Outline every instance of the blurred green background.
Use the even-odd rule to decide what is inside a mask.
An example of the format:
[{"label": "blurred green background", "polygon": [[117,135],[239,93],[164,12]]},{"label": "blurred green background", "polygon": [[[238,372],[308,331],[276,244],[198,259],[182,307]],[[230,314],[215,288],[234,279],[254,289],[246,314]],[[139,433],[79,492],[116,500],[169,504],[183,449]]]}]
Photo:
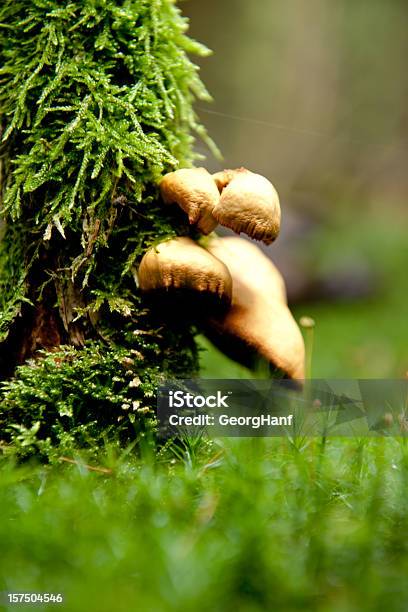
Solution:
[{"label": "blurred green background", "polygon": [[[259,0],[250,3],[245,0],[182,2],[182,10],[191,20],[191,34],[214,50],[213,56],[200,61],[202,77],[214,99],[213,104],[199,104],[197,111],[225,157],[220,163],[203,146],[199,152],[206,156],[205,164],[212,170],[243,165],[270,178],[280,193],[283,212],[282,235],[269,251],[287,280],[290,300],[295,316],[309,315],[315,319],[312,375],[324,377],[402,377],[408,369],[407,323],[408,271],[408,180],[407,163],[408,141],[408,74],[406,70],[408,6],[405,1],[360,0],[328,2],[324,0]],[[210,377],[248,375],[213,349],[203,353],[203,374]]]}]

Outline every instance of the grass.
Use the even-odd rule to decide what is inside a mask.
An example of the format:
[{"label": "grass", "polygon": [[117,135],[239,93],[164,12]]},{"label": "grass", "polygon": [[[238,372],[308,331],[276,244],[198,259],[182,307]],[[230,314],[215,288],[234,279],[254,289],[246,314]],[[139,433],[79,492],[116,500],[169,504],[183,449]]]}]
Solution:
[{"label": "grass", "polygon": [[[329,612],[375,611],[404,612],[408,609],[408,543],[408,445],[404,439],[258,439],[184,440],[184,446],[170,446],[157,455],[146,442],[137,458],[132,450],[122,453],[108,445],[92,469],[86,468],[87,457],[71,456],[47,466],[31,464],[15,465],[10,458],[0,457],[0,590],[64,593],[64,610],[83,612],[237,610],[247,612],[266,610]],[[296,309],[296,316],[311,315],[316,321],[312,374],[318,377],[400,376],[406,369],[406,297],[408,288],[406,272],[406,236],[403,226],[383,230],[384,224],[375,222],[361,234],[359,224],[326,234],[319,246],[328,264],[340,247],[366,253],[377,267],[385,285],[376,299],[358,304],[313,304]],[[249,373],[211,349],[203,356],[205,377],[246,377]],[[8,606],[7,612],[21,608]]]},{"label": "grass", "polygon": [[406,532],[408,525],[408,448],[404,441],[394,439],[350,440],[225,439],[215,443],[188,443],[174,455],[169,448],[159,460],[146,451],[142,459],[122,458],[108,451],[96,466],[99,471],[92,471],[80,464],[62,463],[56,466],[15,466],[4,460],[0,472],[0,590],[16,591],[63,592],[65,599],[64,610],[76,611],[181,610],[245,610],[303,610],[331,612],[371,610],[406,610],[408,606],[408,564]]}]

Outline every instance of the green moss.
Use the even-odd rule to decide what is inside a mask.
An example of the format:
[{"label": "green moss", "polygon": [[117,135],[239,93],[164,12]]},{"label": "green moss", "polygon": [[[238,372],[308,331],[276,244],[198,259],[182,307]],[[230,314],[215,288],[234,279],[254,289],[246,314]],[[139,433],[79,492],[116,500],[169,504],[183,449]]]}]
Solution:
[{"label": "green moss", "polygon": [[[141,341],[138,349],[107,348],[92,342],[79,352],[72,347],[61,347],[58,351],[44,353],[41,358],[19,367],[15,378],[2,384],[2,401],[0,413],[0,429],[3,443],[12,443],[11,451],[23,458],[34,454],[45,457],[52,458],[56,446],[59,453],[81,447],[91,447],[96,454],[108,439],[126,445],[147,436],[150,440],[155,431],[155,415],[152,403],[161,375],[159,366],[146,365],[146,355],[158,353],[158,346],[154,343],[147,344]],[[192,368],[191,357],[186,349],[176,362],[168,347],[168,375],[180,376],[180,370],[188,370]]]},{"label": "green moss", "polygon": [[[93,340],[91,347],[77,356],[79,370],[65,362],[53,367],[54,354],[17,369],[16,378],[4,386],[1,419],[11,441],[16,424],[31,430],[41,416],[40,430],[56,442],[61,438],[46,423],[70,405],[63,394],[59,400],[50,399],[45,410],[40,391],[52,398],[51,388],[64,382],[78,389],[90,367],[109,379],[105,358],[137,349],[144,358],[137,371],[143,381],[153,373],[188,376],[198,369],[193,325],[188,320],[175,327],[151,312],[136,289],[134,278],[135,266],[148,246],[173,235],[188,234],[189,228],[184,216],[164,209],[159,201],[156,184],[163,173],[193,161],[194,132],[208,140],[191,107],[195,98],[209,98],[187,53],[207,54],[207,49],[185,36],[187,24],[172,0],[89,0],[62,4],[56,0],[4,0],[0,9],[0,109],[2,140],[0,149],[2,214],[6,228],[0,244],[0,342],[6,341],[24,316],[42,304],[59,319],[63,344],[76,344]],[[72,439],[78,440],[76,428],[81,423],[99,422],[98,388],[93,392],[85,387],[74,424],[65,418],[64,431],[73,430]],[[125,382],[122,391],[118,389],[112,424],[128,390]],[[98,436],[96,424],[89,437]],[[147,406],[152,407],[154,400],[147,398]]]}]

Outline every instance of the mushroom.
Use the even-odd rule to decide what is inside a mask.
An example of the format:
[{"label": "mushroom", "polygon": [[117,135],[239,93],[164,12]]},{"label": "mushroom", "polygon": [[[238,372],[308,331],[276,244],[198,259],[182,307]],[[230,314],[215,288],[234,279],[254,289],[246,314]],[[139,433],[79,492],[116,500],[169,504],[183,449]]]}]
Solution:
[{"label": "mushroom", "polygon": [[303,338],[299,329],[287,306],[284,282],[278,270],[257,246],[244,239],[236,237],[213,238],[207,247],[210,253],[224,262],[230,271],[233,281],[232,304],[230,309],[220,316],[210,317],[207,336],[228,355],[248,366],[252,365],[251,358],[257,354],[267,360],[272,368],[292,379],[303,379],[305,375],[304,367],[305,353]]},{"label": "mushroom", "polygon": [[189,219],[189,223],[196,225],[200,232],[206,235],[212,232],[218,224],[211,212],[218,202],[220,198],[219,192],[216,184],[210,173],[204,168],[193,168],[191,169],[180,169],[165,175],[160,183],[160,189],[162,197],[165,203],[170,204],[177,203],[187,214]]},{"label": "mushroom", "polygon": [[257,240],[263,241],[266,245],[272,243],[279,234],[281,213],[278,194],[272,184],[264,177],[243,168],[235,170],[227,170],[214,174],[213,178],[221,193],[221,197],[212,210],[212,214],[219,223],[234,230],[238,234],[242,232]]},{"label": "mushroom", "polygon": [[191,239],[187,237],[177,237],[150,248],[143,257],[138,270],[138,281],[140,289],[144,292],[159,295],[165,295],[176,300],[180,298],[180,305],[190,305],[191,297],[199,308],[199,302],[204,306],[208,305],[213,306],[230,306],[232,294],[232,279],[226,265]]}]

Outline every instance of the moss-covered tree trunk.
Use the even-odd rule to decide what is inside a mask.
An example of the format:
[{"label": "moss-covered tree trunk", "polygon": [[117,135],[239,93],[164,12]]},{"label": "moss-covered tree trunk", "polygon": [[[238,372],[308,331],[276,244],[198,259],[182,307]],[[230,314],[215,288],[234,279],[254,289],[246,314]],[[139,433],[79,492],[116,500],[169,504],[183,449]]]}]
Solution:
[{"label": "moss-covered tree trunk", "polygon": [[185,36],[186,23],[171,0],[91,0],[63,3],[56,0],[3,0],[0,9],[0,112],[1,130],[0,169],[2,228],[0,259],[0,378],[14,377],[4,384],[0,402],[0,438],[32,445],[81,436],[89,424],[91,438],[102,426],[120,423],[127,432],[136,426],[138,411],[147,411],[152,405],[153,389],[160,375],[190,376],[198,367],[193,327],[188,321],[166,324],[165,318],[151,312],[136,289],[134,269],[146,248],[168,236],[189,233],[185,217],[169,214],[158,198],[157,181],[163,173],[192,162],[192,132],[202,133],[192,109],[193,98],[207,95],[186,52],[202,53],[206,50]]}]

